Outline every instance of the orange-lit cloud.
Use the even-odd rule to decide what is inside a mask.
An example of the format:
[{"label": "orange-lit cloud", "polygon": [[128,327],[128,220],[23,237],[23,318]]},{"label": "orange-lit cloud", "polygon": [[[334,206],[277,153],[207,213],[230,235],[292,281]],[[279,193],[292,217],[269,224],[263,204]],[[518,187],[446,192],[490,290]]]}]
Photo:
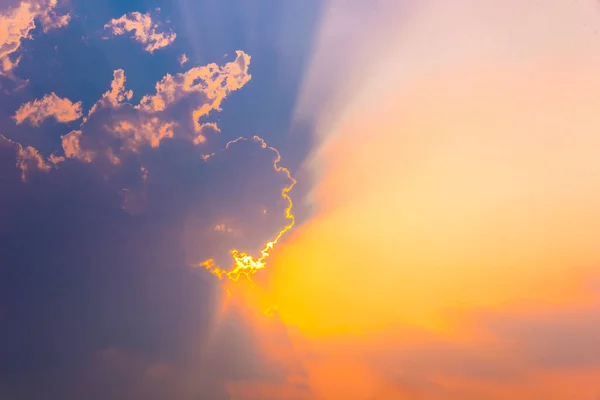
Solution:
[{"label": "orange-lit cloud", "polygon": [[116,122],[112,129],[114,136],[122,140],[124,147],[134,152],[138,151],[141,146],[149,144],[153,148],[158,147],[161,141],[166,138],[174,138],[173,132],[174,122],[162,122],[157,116],[146,120],[138,124],[133,124],[127,121],[120,121]]},{"label": "orange-lit cloud", "polygon": [[67,134],[62,137],[62,147],[66,158],[75,158],[85,162],[91,162],[94,156],[94,152],[87,150],[82,150],[80,145],[80,141],[82,133],[81,130],[73,130]]},{"label": "orange-lit cloud", "polygon": [[211,131],[215,133],[221,133],[221,131],[217,124],[213,122],[207,122],[205,123],[201,123],[197,129],[198,133],[196,137],[194,138],[193,143],[197,145],[205,142],[206,140],[206,133],[207,131]]},{"label": "orange-lit cloud", "polygon": [[248,69],[251,57],[242,51],[237,51],[235,61],[227,63],[221,67],[214,63],[200,67],[194,67],[185,72],[174,75],[167,74],[163,79],[156,84],[156,94],[144,96],[137,107],[139,110],[152,113],[164,111],[173,103],[195,93],[203,94],[207,99],[201,105],[193,111],[192,116],[196,132],[203,128],[199,120],[213,110],[219,111],[221,103],[228,94],[243,87],[251,78]]},{"label": "orange-lit cloud", "polygon": [[39,126],[45,120],[49,118],[54,118],[57,122],[66,123],[76,121],[82,117],[82,103],[78,102],[74,103],[70,100],[66,98],[62,98],[53,93],[46,95],[42,98],[24,104],[18,109],[13,117],[17,124],[21,124],[26,120],[34,126]]},{"label": "orange-lit cloud", "polygon": [[[52,166],[58,167],[66,158],[76,159],[89,164],[100,156],[116,167],[120,164],[123,152],[138,153],[144,146],[158,148],[162,140],[178,136],[187,138],[195,145],[205,144],[207,133],[220,133],[218,125],[213,122],[200,122],[199,118],[207,116],[210,111],[219,110],[223,99],[231,92],[239,89],[250,80],[249,68],[250,56],[238,50],[236,59],[220,67],[213,63],[203,67],[196,67],[174,76],[168,74],[156,85],[158,94],[144,96],[138,106],[129,103],[133,95],[133,91],[125,89],[126,79],[124,70],[115,70],[110,87],[90,109],[80,127],[62,136],[62,149],[65,155],[51,154],[45,159],[35,147],[25,146],[4,138],[8,142],[18,147],[17,166],[21,169],[24,182],[31,170],[49,171]],[[19,126],[26,121],[36,127],[50,117],[61,123],[72,122],[83,117],[82,102],[76,103],[51,93],[42,98],[23,104],[16,112],[13,118]],[[140,202],[132,200],[144,195],[125,187],[125,201],[127,209],[138,209]],[[189,119],[181,122],[171,114],[176,106],[181,108],[176,114],[189,109]],[[207,161],[214,153],[199,156]],[[147,178],[147,169],[142,175]],[[112,140],[105,140],[106,134]],[[107,145],[112,142],[118,146]]]},{"label": "orange-lit cloud", "polygon": [[189,60],[189,59],[185,53],[182,53],[179,58],[178,60],[181,66],[182,66],[188,62]]},{"label": "orange-lit cloud", "polygon": [[227,225],[223,224],[217,224],[214,229],[215,231],[220,232],[224,232],[229,233],[233,232],[232,228],[229,228]]},{"label": "orange-lit cloud", "polygon": [[88,117],[96,111],[99,107],[107,108],[111,107],[114,108],[132,99],[133,94],[133,90],[126,90],[125,87],[126,79],[124,70],[118,69],[113,72],[113,79],[110,90],[104,93],[99,101],[94,104],[88,113]]},{"label": "orange-lit cloud", "polygon": [[30,32],[36,27],[35,20],[39,19],[45,33],[52,29],[66,26],[70,20],[70,14],[58,15],[55,11],[57,4],[57,0],[32,0],[30,1],[22,1],[16,6],[0,11],[0,75],[12,76],[11,72],[18,64],[20,57],[14,58],[14,54],[19,50],[22,40],[31,38]]},{"label": "orange-lit cloud", "polygon": [[[123,152],[138,153],[143,146],[158,147],[164,139],[179,137],[184,138],[196,145],[204,144],[208,134],[221,132],[218,126],[215,122],[200,122],[199,118],[206,118],[211,111],[219,111],[222,102],[230,93],[243,87],[251,78],[249,72],[250,56],[238,50],[236,59],[221,66],[213,63],[202,67],[194,67],[185,72],[174,75],[168,74],[156,84],[156,94],[143,96],[140,103],[136,105],[129,103],[133,95],[132,90],[127,90],[125,72],[120,69],[114,71],[111,86],[92,107],[82,122],[80,129],[74,130],[61,139],[66,158],[76,158],[85,162],[90,162],[98,155],[108,158],[112,164],[117,165]],[[63,123],[81,117],[81,103],[74,103],[51,94],[42,99],[23,105],[17,112],[15,118],[19,124],[28,118],[35,126],[49,116],[53,116]],[[118,140],[116,146],[114,140],[102,140],[103,135]],[[71,111],[67,114],[68,105]]]},{"label": "orange-lit cloud", "polygon": [[159,24],[153,21],[150,13],[141,14],[140,12],[131,12],[109,22],[104,26],[114,35],[123,35],[129,32],[133,32],[132,39],[142,44],[147,52],[152,53],[156,50],[169,46],[176,38],[176,33],[171,31],[165,32],[159,30]]},{"label": "orange-lit cloud", "polygon": [[26,182],[29,174],[33,171],[49,172],[51,168],[50,161],[45,160],[43,156],[41,156],[38,150],[31,146],[24,146],[5,137],[4,135],[0,134],[0,143],[9,145],[16,150],[16,166],[21,170],[21,181]]}]

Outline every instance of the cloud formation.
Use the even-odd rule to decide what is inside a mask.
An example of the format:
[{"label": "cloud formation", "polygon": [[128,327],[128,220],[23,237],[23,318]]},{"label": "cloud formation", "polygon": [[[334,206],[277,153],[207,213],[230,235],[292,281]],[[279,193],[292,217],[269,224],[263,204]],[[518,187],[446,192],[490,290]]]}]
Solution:
[{"label": "cloud formation", "polygon": [[68,13],[60,15],[55,11],[59,0],[25,0],[20,2],[17,6],[8,8],[7,10],[0,11],[0,75],[12,77],[12,70],[18,65],[20,58],[15,56],[19,49],[23,39],[31,39],[31,31],[36,28],[35,20],[38,18],[45,32],[68,25],[71,17]]},{"label": "cloud formation", "polygon": [[51,163],[45,160],[40,154],[38,150],[31,146],[24,146],[5,137],[4,135],[0,134],[0,146],[9,147],[13,148],[15,150],[16,162],[16,166],[21,172],[21,181],[26,182],[29,174],[33,171],[49,172],[51,168]]},{"label": "cloud formation", "polygon": [[[114,70],[112,83],[85,114],[80,105],[53,93],[22,105],[13,117],[24,130],[51,117],[64,123],[84,116],[79,127],[61,137],[62,150],[50,153],[0,137],[0,192],[11,194],[0,198],[0,241],[7,244],[0,252],[0,300],[0,322],[19,314],[21,324],[6,324],[0,335],[0,352],[10,355],[0,360],[0,398],[91,399],[229,399],[233,390],[249,380],[273,387],[285,385],[288,365],[277,358],[266,357],[256,341],[254,322],[240,304],[222,309],[224,293],[210,273],[189,267],[207,257],[231,264],[231,247],[254,253],[286,224],[286,205],[281,203],[281,192],[291,184],[290,175],[272,163],[278,154],[262,140],[237,140],[224,147],[207,135],[219,133],[219,126],[207,119],[211,111],[219,111],[225,98],[248,83],[250,56],[240,51],[234,61],[194,68],[158,81],[156,93],[145,96],[139,104],[132,104],[133,92],[127,89],[125,70]],[[279,321],[272,329],[278,341],[282,327]],[[243,234],[228,235],[230,225]],[[23,255],[23,245],[37,250]],[[72,331],[75,320],[78,326],[76,336]]]},{"label": "cloud formation", "polygon": [[201,131],[200,118],[207,116],[210,111],[214,110],[219,111],[221,103],[230,92],[237,90],[246,84],[251,78],[248,69],[251,58],[245,52],[237,50],[235,61],[227,63],[221,67],[214,63],[200,67],[194,67],[185,72],[174,75],[167,74],[163,79],[156,84],[156,95],[145,95],[136,108],[147,113],[165,112],[173,104],[184,98],[201,96],[203,101],[194,108],[192,115],[195,131]]},{"label": "cloud formation", "polygon": [[113,72],[113,78],[110,89],[101,96],[101,99],[96,102],[89,111],[88,116],[92,114],[100,107],[116,107],[125,102],[130,100],[133,95],[133,90],[125,90],[125,85],[126,79],[124,70],[118,69]]},{"label": "cloud formation", "polygon": [[123,35],[133,31],[132,39],[144,46],[145,51],[152,53],[156,50],[169,46],[176,38],[176,33],[169,31],[161,31],[158,23],[152,20],[150,12],[143,14],[139,12],[131,12],[109,22],[104,26],[114,35]]},{"label": "cloud formation", "polygon": [[[136,399],[230,399],[228,384],[248,381],[284,384],[287,366],[263,353],[255,339],[258,333],[248,312],[237,306],[222,310],[225,293],[206,272],[188,267],[188,260],[198,255],[212,256],[224,236],[214,230],[214,219],[222,215],[264,240],[267,236],[257,228],[263,216],[246,212],[264,205],[277,209],[280,176],[272,167],[268,151],[253,142],[241,142],[216,155],[209,163],[204,162],[190,144],[174,138],[170,144],[147,150],[143,161],[147,169],[144,213],[131,214],[125,210],[117,194],[140,164],[129,160],[134,166],[121,165],[117,174],[107,179],[103,165],[67,160],[56,169],[22,183],[15,161],[16,146],[0,144],[0,190],[7,195],[0,197],[0,237],[4,243],[0,256],[0,320],[5,328],[0,332],[0,351],[7,356],[0,358],[0,394],[6,398],[39,398],[71,400],[119,398]],[[254,186],[271,188],[263,195],[245,199],[243,194]],[[19,323],[8,322],[19,315]],[[24,245],[37,251],[24,251]]]},{"label": "cloud formation", "polygon": [[197,145],[204,143],[208,132],[218,133],[220,128],[213,122],[200,122],[200,118],[206,118],[211,111],[219,111],[223,100],[232,92],[241,88],[252,78],[248,71],[251,57],[242,51],[238,51],[236,59],[221,66],[212,63],[206,66],[192,68],[185,72],[174,75],[167,74],[156,85],[156,94],[143,96],[138,105],[128,103],[134,93],[125,89],[125,75],[123,70],[115,71],[111,87],[91,109],[80,128],[63,137],[63,149],[67,158],[76,158],[88,163],[98,155],[103,155],[116,165],[123,153],[137,153],[145,146],[158,147],[163,140],[169,138],[181,138]]},{"label": "cloud formation", "polygon": [[42,122],[49,118],[53,118],[60,123],[67,123],[75,121],[82,117],[82,102],[73,103],[70,99],[58,97],[54,92],[44,96],[44,97],[21,105],[13,117],[18,125],[26,121],[35,127],[39,126]]}]

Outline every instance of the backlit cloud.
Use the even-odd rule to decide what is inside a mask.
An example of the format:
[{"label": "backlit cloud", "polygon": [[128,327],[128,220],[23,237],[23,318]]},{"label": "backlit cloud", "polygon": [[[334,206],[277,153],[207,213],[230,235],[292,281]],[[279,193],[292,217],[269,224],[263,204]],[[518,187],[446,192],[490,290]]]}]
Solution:
[{"label": "backlit cloud", "polygon": [[133,31],[132,39],[143,45],[145,50],[150,53],[170,45],[176,38],[176,33],[169,31],[164,31],[160,28],[158,23],[152,20],[152,16],[149,12],[142,14],[139,12],[131,12],[109,22],[104,26],[114,35],[123,35]]},{"label": "backlit cloud", "polygon": [[78,102],[74,103],[70,100],[66,98],[61,98],[54,93],[50,93],[42,98],[24,104],[18,109],[13,117],[18,125],[27,120],[32,126],[39,126],[45,119],[52,118],[61,123],[66,123],[76,121],[82,117],[82,103]]},{"label": "backlit cloud", "polygon": [[[281,176],[272,166],[272,154],[254,141],[241,142],[217,153],[210,163],[204,162],[189,143],[174,138],[172,145],[146,149],[144,161],[146,173],[135,158],[126,159],[112,176],[106,177],[104,166],[67,160],[57,168],[25,183],[20,182],[21,167],[15,164],[17,146],[0,140],[0,206],[0,236],[3,240],[0,297],[4,319],[6,307],[21,316],[20,324],[6,324],[0,335],[0,348],[4,354],[20,354],[17,366],[6,357],[0,358],[0,369],[26,375],[34,368],[37,372],[31,377],[38,385],[21,385],[9,374],[0,374],[0,393],[7,398],[34,399],[41,389],[49,399],[108,399],[118,397],[130,399],[230,399],[228,384],[252,381],[278,386],[286,382],[287,363],[264,354],[256,341],[255,321],[240,307],[223,309],[226,294],[205,271],[188,268],[188,260],[198,256],[229,255],[227,251],[231,245],[252,246],[252,240],[264,240],[266,222],[258,210],[264,204],[274,209],[278,207]],[[129,187],[146,181],[142,210],[134,213],[116,195],[126,182]],[[258,238],[238,238],[213,231],[215,215],[225,215]],[[95,317],[79,326],[76,340],[68,333],[79,314],[93,313]],[[36,169],[39,158],[24,148],[19,162]],[[38,356],[51,340],[52,361]],[[243,196],[256,187],[270,189],[250,198]],[[56,292],[48,289],[62,285],[66,278],[70,283]],[[128,180],[133,170],[140,173],[139,180]],[[46,313],[53,314],[52,324],[46,325]],[[31,245],[36,251],[24,251],[23,244]],[[56,260],[51,269],[44,260]],[[86,293],[86,301],[81,301],[81,292]],[[64,309],[65,301],[73,306]]]}]

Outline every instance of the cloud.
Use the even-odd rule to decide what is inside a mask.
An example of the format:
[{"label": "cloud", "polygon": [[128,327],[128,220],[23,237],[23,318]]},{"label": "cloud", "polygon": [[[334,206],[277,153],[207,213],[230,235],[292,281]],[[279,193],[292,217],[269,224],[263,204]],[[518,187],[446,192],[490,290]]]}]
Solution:
[{"label": "cloud", "polygon": [[226,225],[224,224],[219,224],[214,227],[214,229],[215,231],[222,232],[230,233],[234,231]]},{"label": "cloud", "polygon": [[16,151],[16,165],[21,172],[21,179],[23,182],[27,181],[28,175],[33,171],[37,171],[46,172],[50,171],[51,167],[50,163],[41,156],[38,150],[31,146],[24,146],[19,143],[13,141],[0,134],[0,144],[6,146],[13,147]]},{"label": "cloud", "polygon": [[201,127],[199,120],[213,110],[219,111],[221,103],[228,94],[244,86],[252,78],[248,71],[251,57],[242,51],[236,51],[236,58],[233,62],[229,62],[221,67],[214,63],[205,66],[192,68],[185,72],[174,75],[167,74],[163,79],[156,84],[156,94],[144,96],[136,108],[142,111],[153,113],[165,111],[174,103],[179,101],[183,98],[196,94],[201,94],[203,102],[193,110],[192,116],[195,130],[199,131]]},{"label": "cloud", "polygon": [[590,298],[585,301],[577,300],[569,304],[552,304],[538,303],[523,305],[510,305],[496,310],[482,310],[471,313],[470,317],[488,332],[492,333],[497,340],[512,344],[516,348],[512,352],[519,355],[524,365],[528,365],[533,368],[554,371],[584,370],[589,369],[600,371],[600,354],[589,350],[598,346],[598,338],[600,334],[600,300],[590,292]]},{"label": "cloud", "polygon": [[[230,248],[255,251],[285,224],[285,204],[281,203],[281,189],[290,184],[288,175],[272,167],[276,153],[259,140],[241,140],[224,147],[210,140],[194,146],[193,135],[183,133],[183,127],[193,128],[191,113],[202,102],[214,103],[204,91],[177,92],[162,111],[136,109],[130,102],[123,71],[115,71],[112,84],[79,127],[62,137],[64,156],[52,153],[45,159],[37,150],[5,140],[0,142],[0,192],[8,194],[0,197],[0,238],[4,244],[0,257],[0,321],[5,328],[0,333],[0,352],[9,356],[0,359],[0,394],[9,398],[44,398],[69,400],[119,398],[135,399],[227,399],[247,382],[260,382],[275,389],[285,384],[288,364],[277,358],[266,357],[255,338],[259,333],[280,342],[282,323],[273,328],[273,337],[262,331],[241,304],[225,306],[225,292],[210,273],[189,267],[201,259],[213,258],[231,264]],[[225,235],[213,228],[224,221],[248,235]],[[201,156],[206,152],[213,154],[207,161]],[[8,322],[19,314],[19,324]],[[24,172],[29,178],[25,184],[20,178]],[[174,122],[170,131],[161,127]],[[33,179],[37,170],[45,172]]]},{"label": "cloud", "polygon": [[82,131],[80,130],[74,130],[69,133],[63,136],[62,137],[62,146],[65,158],[75,158],[88,163],[92,161],[94,157],[95,153],[89,150],[85,151],[81,149],[80,142]]},{"label": "cloud", "polygon": [[37,170],[47,172],[50,170],[50,166],[43,158],[36,149],[30,146],[24,147],[18,144],[17,161],[17,165],[22,172],[21,177],[24,182],[27,178],[27,174],[32,170]]},{"label": "cloud", "polygon": [[21,1],[18,6],[9,8],[0,13],[0,75],[12,77],[12,71],[18,64],[19,58],[14,59],[13,55],[19,50],[22,40],[31,38],[30,32],[36,27],[35,20],[39,19],[42,25],[44,32],[48,32],[49,30],[66,26],[70,20],[70,14],[58,15],[55,11],[57,4],[57,0],[34,0],[30,1]]},{"label": "cloud", "polygon": [[[262,382],[276,387],[285,383],[287,365],[279,360],[266,356],[256,340],[257,330],[255,323],[239,305],[220,312],[225,293],[208,273],[188,267],[189,260],[212,256],[229,257],[228,246],[244,246],[247,238],[224,238],[213,230],[215,217],[223,216],[252,233],[249,238],[262,241],[269,237],[260,227],[281,224],[281,217],[268,222],[258,210],[265,205],[284,214],[279,204],[282,176],[273,169],[270,152],[253,141],[241,142],[215,155],[207,164],[188,142],[175,138],[169,143],[144,151],[142,160],[124,159],[117,172],[107,177],[104,165],[67,160],[39,178],[22,184],[13,149],[6,153],[0,144],[0,190],[7,195],[0,197],[0,238],[10,237],[0,253],[0,320],[5,328],[0,333],[0,350],[8,356],[0,359],[0,387],[7,398],[36,398],[40,392],[48,399],[104,399],[108,398],[149,399],[229,399],[231,387],[248,382]],[[124,184],[134,189],[145,184],[145,206],[142,213],[131,214],[125,210],[117,194]],[[147,174],[134,175],[142,162]],[[244,196],[253,189],[264,191],[251,197]],[[10,323],[14,315],[19,315],[19,323]]]},{"label": "cloud", "polygon": [[112,129],[114,136],[122,140],[123,146],[129,150],[135,152],[139,151],[141,146],[148,145],[155,148],[159,146],[161,141],[166,138],[174,138],[173,128],[175,124],[174,122],[163,122],[157,117],[153,117],[144,120],[138,124],[133,124],[126,121],[119,121]]},{"label": "cloud", "polygon": [[119,18],[113,19],[105,25],[105,29],[109,29],[113,35],[123,35],[129,32],[134,32],[132,38],[139,43],[143,45],[145,50],[150,53],[170,45],[176,38],[176,33],[171,31],[167,32],[160,32],[158,23],[154,22],[149,12],[145,14],[138,12],[133,12],[125,14]]},{"label": "cloud", "polygon": [[57,122],[66,123],[76,121],[82,117],[82,102],[73,103],[70,99],[58,97],[53,91],[41,99],[37,99],[31,102],[28,102],[20,106],[13,117],[18,125],[26,121],[37,127],[45,120],[49,118],[54,118]]},{"label": "cloud", "polygon": [[[251,78],[249,72],[250,56],[238,50],[236,59],[221,66],[213,63],[206,66],[192,68],[185,72],[174,75],[167,74],[156,85],[156,94],[143,96],[138,105],[128,103],[134,92],[125,88],[126,78],[123,70],[115,70],[111,87],[91,108],[78,130],[74,131],[63,137],[63,148],[67,157],[89,162],[98,155],[111,159],[114,165],[124,153],[138,153],[146,146],[157,148],[165,139],[182,138],[193,144],[206,146],[206,135],[211,132],[220,133],[219,127],[213,122],[200,122],[200,118],[206,118],[211,111],[219,111],[223,101],[230,93],[243,87]],[[204,154],[209,154],[214,151],[209,151]]]},{"label": "cloud", "polygon": [[113,79],[111,83],[111,88],[101,96],[101,99],[96,102],[89,111],[88,116],[92,114],[100,107],[116,107],[132,98],[133,94],[133,90],[125,90],[125,85],[126,79],[124,70],[118,69],[113,72]]},{"label": "cloud", "polygon": [[51,30],[61,28],[67,26],[71,20],[71,14],[58,15],[55,13],[50,11],[50,12],[42,14],[40,18],[44,32],[47,32]]},{"label": "cloud", "polygon": [[189,60],[189,59],[185,53],[182,53],[179,58],[178,60],[181,66],[182,66],[188,62]]},{"label": "cloud", "polygon": [[[206,117],[211,110],[220,110],[221,103],[228,94],[242,87],[251,77],[248,71],[250,56],[239,50],[236,60],[219,67],[215,63],[204,67],[194,67],[184,73],[173,76],[167,74],[156,86],[156,94],[144,96],[137,107],[129,103],[134,93],[126,88],[126,79],[124,70],[115,70],[110,87],[91,108],[82,121],[80,128],[63,135],[61,139],[63,155],[52,153],[45,158],[32,146],[24,146],[11,141],[19,150],[19,165],[22,171],[22,179],[26,180],[28,173],[33,169],[48,171],[52,166],[57,167],[69,158],[91,164],[95,159],[117,167],[128,155],[141,154],[146,148],[158,148],[165,139],[179,138],[193,145],[207,147],[206,134],[219,133],[220,129],[215,122],[198,122],[199,117]],[[13,118],[19,126],[26,121],[36,126],[51,117],[62,123],[71,122],[82,117],[82,102],[75,103],[52,93],[42,98],[23,104],[16,112]],[[125,207],[133,212],[138,212],[146,195],[131,188],[123,188]],[[205,163],[215,155],[215,151],[207,149],[197,156]],[[147,169],[141,165],[142,170],[147,178]]]},{"label": "cloud", "polygon": [[389,330],[386,334],[376,335],[353,343],[358,349],[372,369],[384,379],[397,386],[407,388],[416,398],[431,399],[439,398],[476,399],[484,396],[489,399],[522,398],[569,398],[575,394],[594,399],[600,395],[600,389],[595,383],[600,375],[600,356],[589,349],[596,348],[600,324],[597,317],[599,309],[597,296],[590,292],[591,296],[584,301],[573,298],[570,304],[554,304],[539,302],[532,302],[528,304],[508,304],[501,307],[474,311],[466,311],[460,318],[463,326],[455,326],[454,332],[406,332]]}]

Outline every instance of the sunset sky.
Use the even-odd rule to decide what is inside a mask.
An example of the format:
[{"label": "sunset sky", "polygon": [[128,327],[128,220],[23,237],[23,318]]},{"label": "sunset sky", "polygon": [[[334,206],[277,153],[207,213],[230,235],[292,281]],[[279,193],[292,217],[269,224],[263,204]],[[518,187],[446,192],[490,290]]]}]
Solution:
[{"label": "sunset sky", "polygon": [[0,400],[561,400],[600,400],[600,111],[600,4],[594,0],[452,0],[286,0],[186,0],[166,1],[0,0]]}]

